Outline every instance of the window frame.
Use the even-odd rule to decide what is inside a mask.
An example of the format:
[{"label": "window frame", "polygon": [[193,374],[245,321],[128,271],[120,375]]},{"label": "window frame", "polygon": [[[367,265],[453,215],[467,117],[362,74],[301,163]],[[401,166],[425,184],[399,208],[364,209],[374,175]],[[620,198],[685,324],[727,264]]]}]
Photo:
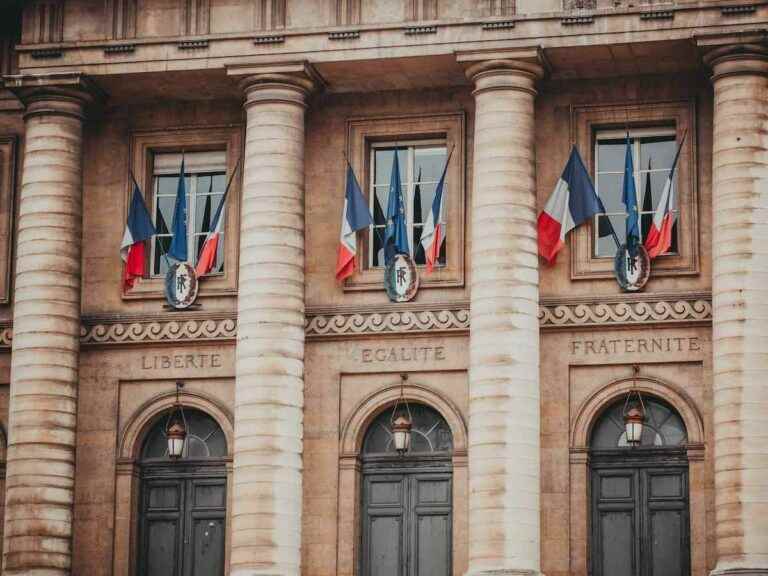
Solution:
[{"label": "window frame", "polygon": [[[678,209],[678,253],[662,255],[653,260],[651,277],[690,276],[698,275],[700,270],[700,260],[698,218],[697,151],[696,118],[696,106],[693,100],[620,103],[600,105],[572,105],[571,110],[571,140],[585,156],[584,161],[593,179],[596,174],[596,137],[598,133],[613,130],[625,132],[628,127],[631,132],[646,129],[674,131],[678,143],[682,140],[683,132],[688,132],[682,147],[676,171],[676,205]],[[596,232],[594,222],[592,219],[572,232],[569,240],[571,256],[570,280],[599,279],[610,279],[614,278],[613,257],[596,256],[595,243]]]},{"label": "window frame", "polygon": [[[640,150],[640,138],[668,137],[677,137],[673,127],[641,127],[628,130],[630,139],[634,139],[632,143],[633,165],[634,171],[633,175],[638,204],[641,204],[645,183],[644,177],[648,170],[639,164]],[[593,153],[595,161],[594,174],[594,181],[596,193],[600,196],[599,185],[599,175],[604,174],[616,174],[624,172],[600,172],[599,157],[599,142],[608,140],[613,141],[626,138],[626,130],[616,129],[599,130],[595,132]],[[598,235],[599,230],[597,224],[599,215],[595,215],[592,222],[593,234],[592,240],[593,258],[604,258],[613,260],[616,255],[601,255],[597,253]],[[642,236],[642,220],[643,216],[655,213],[655,206],[651,212],[646,212],[638,205],[640,239],[641,243],[646,240]],[[678,177],[677,171],[674,176],[673,189],[677,201]],[[672,212],[676,213],[676,219],[680,216],[679,204],[675,200]],[[606,215],[614,215],[619,216],[627,212],[606,212]],[[679,252],[665,252],[662,256],[676,256]],[[669,171],[667,169],[656,169],[652,168],[651,172]],[[679,225],[677,230],[679,247]],[[676,140],[675,146],[680,142]]]},{"label": "window frame", "polygon": [[[352,118],[347,121],[347,154],[350,163],[359,181],[364,188],[363,192],[370,207],[374,180],[372,154],[375,147],[390,146],[395,143],[401,146],[434,143],[444,145],[449,152],[455,146],[446,176],[445,200],[446,236],[446,265],[435,268],[432,274],[420,274],[420,288],[449,287],[464,287],[465,251],[465,111],[424,115],[410,115]],[[358,232],[357,273],[346,279],[343,284],[343,291],[363,291],[382,290],[384,274],[384,268],[370,266],[370,231]],[[409,240],[412,248],[412,223],[409,223]],[[343,196],[337,198],[339,213],[342,207]],[[426,270],[425,265],[418,265],[419,270]],[[407,200],[412,193],[409,187]]]},{"label": "window frame", "polygon": [[[375,142],[370,144],[368,163],[372,167],[369,171],[368,196],[368,205],[373,215],[375,189],[377,186],[375,182],[375,155],[377,150],[397,147],[399,149],[406,148],[408,152],[407,165],[405,169],[406,177],[403,192],[405,207],[407,232],[409,245],[415,262],[414,228],[418,226],[413,220],[413,205],[416,182],[414,178],[415,166],[415,152],[418,147],[433,148],[441,147],[445,149],[447,159],[449,152],[445,139],[430,139],[425,140],[391,141]],[[370,269],[383,268],[383,266],[373,266],[373,246],[372,237],[375,228],[386,229],[386,225],[377,227],[374,222],[367,235],[368,253],[366,267]],[[450,190],[449,178],[446,174],[444,194]],[[437,184],[439,179],[433,182],[421,182],[421,184]],[[425,220],[417,224],[423,228]],[[419,264],[417,268],[424,268],[426,264]],[[442,268],[446,266],[438,264],[434,268]],[[446,250],[446,263],[448,260],[448,254]],[[444,218],[445,225],[447,231],[447,222]],[[404,168],[401,166],[401,176]]]},{"label": "window frame", "polygon": [[[242,125],[228,125],[205,127],[182,127],[169,129],[136,131],[131,134],[131,153],[130,166],[143,193],[146,205],[151,212],[155,207],[154,169],[155,154],[184,152],[188,153],[224,150],[226,161],[226,179],[230,177],[242,152]],[[206,276],[206,280],[200,284],[199,298],[237,294],[240,205],[240,188],[243,169],[239,169],[230,189],[225,223],[224,244],[225,269],[223,273]],[[164,277],[152,275],[152,255],[154,248],[147,249],[147,264],[148,276],[137,282],[133,289],[121,293],[123,300],[164,299]],[[127,217],[130,195],[126,193],[123,216],[123,223]],[[126,173],[127,187],[132,190],[131,175]]]},{"label": "window frame", "polygon": [[[195,232],[197,215],[196,210],[190,210],[189,206],[196,206],[198,181],[200,176],[208,176],[223,173],[226,182],[228,176],[226,162],[226,151],[224,151],[225,161],[220,170],[213,170],[209,169],[199,170],[185,168],[185,173],[189,178],[190,182],[186,191],[188,196],[187,203],[188,221],[187,248],[189,256],[197,251],[196,242],[199,237],[208,234]],[[159,181],[157,178],[163,176],[178,176],[178,170],[168,171],[158,171],[155,167],[152,174],[152,204],[148,207],[156,225]],[[164,278],[162,274],[158,275],[154,274],[153,267],[156,254],[157,243],[153,241],[149,252],[149,279]],[[221,235],[226,246],[227,227],[226,214],[222,214],[225,219]],[[210,272],[204,276],[208,278],[222,275],[226,272]],[[169,222],[169,233],[161,236],[167,237],[172,236],[171,225]],[[226,251],[224,257],[224,271],[226,271]],[[162,235],[155,234],[153,240]],[[155,151],[155,155],[164,153]],[[194,266],[198,262],[189,262]],[[171,196],[175,199],[175,191]],[[215,214],[215,210],[211,214],[211,218]],[[202,192],[203,197],[208,192]],[[213,193],[218,196],[219,192]],[[222,196],[224,191],[222,188]],[[162,195],[167,197],[170,195]]]}]

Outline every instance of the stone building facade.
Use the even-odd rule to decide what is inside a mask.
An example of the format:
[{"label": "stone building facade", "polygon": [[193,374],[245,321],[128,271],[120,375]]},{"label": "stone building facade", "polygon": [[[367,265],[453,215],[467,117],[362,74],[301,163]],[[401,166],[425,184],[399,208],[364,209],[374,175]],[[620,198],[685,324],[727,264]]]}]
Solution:
[{"label": "stone building facade", "polygon": [[[768,93],[768,2],[761,0],[592,0],[33,0],[0,5],[0,399],[3,574],[54,576],[453,574],[568,575],[767,575],[768,571]],[[625,214],[619,199],[627,132],[633,154],[644,235],[679,142],[682,147],[675,179],[677,221],[672,249],[655,260],[644,291],[622,293],[613,276],[613,241],[600,235],[602,221],[593,220],[571,233],[555,265],[546,267],[537,258],[536,219],[576,145],[621,236]],[[333,277],[348,158],[380,226],[394,153],[401,160],[411,249],[418,241],[437,179],[452,149],[445,180],[446,242],[440,264],[409,303],[391,304],[382,286],[379,227],[358,234],[358,272],[341,284]],[[173,200],[182,154],[186,160],[192,260],[236,167],[216,270],[200,280],[199,307],[175,312],[165,305],[162,280]],[[125,290],[120,249],[134,175],[159,231],[147,245],[148,275]],[[174,404],[178,380],[190,430],[186,457],[172,463],[163,451],[163,424]],[[415,430],[411,454],[393,458],[388,441],[389,415],[403,396],[413,411]],[[643,447],[629,449],[622,434],[622,403],[630,392],[641,392],[648,416]]]}]

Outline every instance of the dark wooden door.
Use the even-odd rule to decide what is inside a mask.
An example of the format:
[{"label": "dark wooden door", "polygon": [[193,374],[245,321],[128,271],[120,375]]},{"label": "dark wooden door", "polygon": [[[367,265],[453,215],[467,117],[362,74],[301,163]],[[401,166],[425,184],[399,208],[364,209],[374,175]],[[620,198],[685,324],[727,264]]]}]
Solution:
[{"label": "dark wooden door", "polygon": [[452,548],[452,481],[450,471],[428,471],[416,469],[411,470],[385,471],[369,471],[364,474],[362,515],[363,519],[362,536],[363,547],[361,573],[365,576],[448,576],[451,572]]},{"label": "dark wooden door", "polygon": [[173,469],[172,475],[166,470],[150,470],[142,480],[142,502],[140,535],[139,572],[140,576],[224,576],[224,556],[226,501],[226,477],[205,477],[204,471]]},{"label": "dark wooden door", "polygon": [[685,464],[664,463],[665,458],[661,455],[637,465],[630,460],[593,464],[591,485],[592,501],[592,528],[591,551],[593,576],[686,576],[690,574],[690,560],[688,488],[688,468]]}]

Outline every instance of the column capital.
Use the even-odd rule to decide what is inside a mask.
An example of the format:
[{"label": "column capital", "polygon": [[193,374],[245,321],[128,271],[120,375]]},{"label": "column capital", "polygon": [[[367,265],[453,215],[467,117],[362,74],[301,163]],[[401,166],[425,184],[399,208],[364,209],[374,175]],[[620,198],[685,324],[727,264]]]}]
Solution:
[{"label": "column capital", "polygon": [[464,65],[467,77],[474,83],[476,88],[474,94],[490,90],[506,89],[521,90],[536,95],[535,84],[542,79],[549,68],[540,46],[509,50],[469,51],[456,53],[457,62]]},{"label": "column capital", "polygon": [[5,87],[14,93],[24,105],[26,109],[25,118],[38,115],[56,115],[73,116],[84,120],[86,109],[102,104],[107,95],[94,81],[84,74],[77,72],[33,74],[12,75],[3,77]]},{"label": "column capital", "polygon": [[310,94],[324,86],[322,78],[307,61],[299,62],[243,64],[227,66],[227,75],[236,79],[245,96],[245,108],[257,103],[278,102],[291,103],[306,107],[306,102]]},{"label": "column capital", "polygon": [[696,38],[696,44],[702,52],[702,61],[713,70],[712,79],[713,83],[721,77],[744,74],[753,75],[768,75],[768,38],[764,33],[746,32],[741,34],[701,36]]}]

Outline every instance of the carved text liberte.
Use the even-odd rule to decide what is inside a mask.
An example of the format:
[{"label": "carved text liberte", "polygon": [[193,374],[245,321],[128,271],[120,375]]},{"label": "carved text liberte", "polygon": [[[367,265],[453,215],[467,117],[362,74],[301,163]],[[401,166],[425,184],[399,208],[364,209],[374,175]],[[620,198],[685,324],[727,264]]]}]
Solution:
[{"label": "carved text liberte", "polygon": [[207,368],[218,368],[222,366],[222,361],[221,354],[214,353],[212,354],[185,354],[163,355],[156,355],[142,356],[142,362],[141,366],[143,370],[147,370],[168,369],[172,368],[177,369],[192,368],[196,369]]}]

